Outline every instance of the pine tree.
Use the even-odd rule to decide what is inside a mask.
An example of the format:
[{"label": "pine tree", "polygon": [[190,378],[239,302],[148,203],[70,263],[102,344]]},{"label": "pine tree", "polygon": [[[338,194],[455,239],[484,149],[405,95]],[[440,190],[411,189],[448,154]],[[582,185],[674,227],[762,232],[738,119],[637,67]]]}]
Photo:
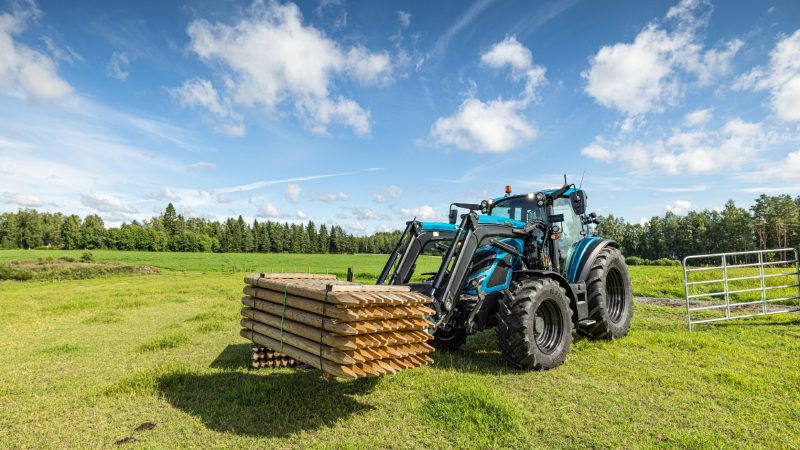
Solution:
[{"label": "pine tree", "polygon": [[325,224],[322,224],[319,231],[317,247],[317,252],[320,253],[325,254],[329,253],[329,237],[327,228]]},{"label": "pine tree", "polygon": [[177,226],[178,219],[176,211],[171,201],[167,206],[162,216],[162,222],[165,230],[168,236],[171,237],[175,236],[177,233]]}]

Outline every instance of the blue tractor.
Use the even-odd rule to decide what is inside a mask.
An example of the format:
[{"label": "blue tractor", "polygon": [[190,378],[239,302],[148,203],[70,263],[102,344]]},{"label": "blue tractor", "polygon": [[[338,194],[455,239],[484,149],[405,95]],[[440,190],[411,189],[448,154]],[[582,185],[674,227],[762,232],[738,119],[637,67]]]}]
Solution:
[{"label": "blue tractor", "polygon": [[[572,330],[589,339],[619,339],[627,334],[632,316],[632,295],[630,278],[624,258],[615,242],[594,236],[589,225],[598,222],[595,214],[586,214],[586,196],[583,190],[566,183],[562,188],[514,195],[507,185],[505,197],[484,200],[479,204],[456,203],[452,206],[468,210],[458,222],[457,209],[451,209],[450,223],[409,222],[377,283],[404,284],[432,297],[436,312],[432,343],[440,351],[455,351],[464,344],[468,335],[494,326],[503,357],[513,366],[525,369],[541,370],[553,368],[564,362],[572,339]],[[424,253],[440,253],[442,260],[439,270],[420,282],[411,283],[417,258]]]}]

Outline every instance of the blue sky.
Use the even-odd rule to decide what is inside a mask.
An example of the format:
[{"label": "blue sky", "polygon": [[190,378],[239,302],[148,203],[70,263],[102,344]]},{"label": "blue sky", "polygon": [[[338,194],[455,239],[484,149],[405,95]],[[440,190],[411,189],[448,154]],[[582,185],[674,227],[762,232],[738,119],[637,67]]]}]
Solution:
[{"label": "blue sky", "polygon": [[341,224],[356,234],[393,229],[412,217],[444,220],[449,203],[498,196],[506,183],[523,193],[558,185],[564,173],[577,184],[583,173],[591,210],[620,215],[633,222],[671,210],[680,214],[690,209],[720,208],[729,197],[747,207],[759,193],[800,193],[800,6],[796,2],[608,1],[351,2],[330,0],[305,2],[96,2],[16,1],[0,7],[0,211],[24,208],[101,215],[110,224],[153,216],[170,200],[185,215],[220,219],[241,214],[247,219],[308,220]]}]

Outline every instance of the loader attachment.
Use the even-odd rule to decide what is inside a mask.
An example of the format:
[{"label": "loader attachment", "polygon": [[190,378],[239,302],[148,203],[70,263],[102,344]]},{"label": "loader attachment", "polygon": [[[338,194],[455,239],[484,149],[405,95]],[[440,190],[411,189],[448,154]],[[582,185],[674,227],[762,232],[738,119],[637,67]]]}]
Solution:
[{"label": "loader attachment", "polygon": [[423,254],[434,252],[446,243],[448,247],[456,233],[456,226],[446,223],[410,221],[401,235],[396,245],[378,279],[376,284],[403,285],[409,283],[415,271],[418,258]]}]

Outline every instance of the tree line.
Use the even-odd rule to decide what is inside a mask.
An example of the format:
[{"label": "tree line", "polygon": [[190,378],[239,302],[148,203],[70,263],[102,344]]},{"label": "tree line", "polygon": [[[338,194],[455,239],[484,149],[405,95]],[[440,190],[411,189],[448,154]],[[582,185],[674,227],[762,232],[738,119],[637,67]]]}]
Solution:
[{"label": "tree line", "polygon": [[623,254],[653,260],[662,258],[679,259],[689,255],[753,250],[758,249],[797,248],[800,244],[800,196],[793,198],[788,195],[767,196],[762,194],[749,209],[740,208],[730,199],[721,210],[690,211],[684,217],[668,212],[662,216],[656,216],[641,224],[631,224],[621,218],[610,215],[602,219],[598,227],[598,235],[616,240],[621,246]]},{"label": "tree line", "polygon": [[[220,222],[197,218],[186,218],[176,212],[171,202],[162,214],[140,223],[136,221],[116,228],[107,228],[99,215],[89,215],[82,219],[78,216],[25,210],[0,214],[0,248],[35,248],[46,246],[68,249],[100,249],[203,252],[338,253],[390,253],[399,237],[400,231],[374,233],[370,236],[355,236],[346,232],[338,225],[316,225],[312,220],[305,224],[266,221],[246,223],[241,216]],[[640,224],[632,224],[612,215],[602,218],[598,228],[599,235],[613,239],[620,244],[625,255],[654,260],[663,258],[680,259],[686,255],[775,248],[798,247],[800,243],[800,197],[760,195],[749,209],[740,208],[731,200],[720,210],[691,211],[682,216],[668,212]]]},{"label": "tree line", "polygon": [[162,214],[140,223],[136,221],[116,228],[107,228],[99,215],[89,215],[82,219],[78,216],[44,212],[29,209],[0,214],[0,248],[21,248],[26,249],[46,247],[69,249],[103,249],[157,251],[207,252],[336,253],[388,253],[392,251],[401,232],[381,232],[368,236],[355,236],[346,232],[339,226],[316,225],[313,221],[303,224],[267,221],[247,223],[241,216],[220,222],[197,218],[186,218],[176,212],[171,202]]}]

